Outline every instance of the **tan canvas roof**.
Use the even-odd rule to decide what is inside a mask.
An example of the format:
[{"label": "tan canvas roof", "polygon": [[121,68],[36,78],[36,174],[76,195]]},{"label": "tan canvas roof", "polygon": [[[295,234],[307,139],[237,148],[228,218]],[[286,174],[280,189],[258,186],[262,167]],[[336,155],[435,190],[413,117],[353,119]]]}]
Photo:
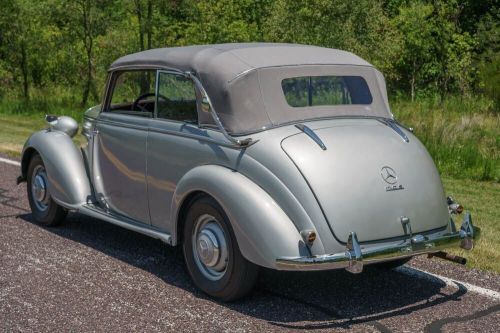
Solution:
[{"label": "tan canvas roof", "polygon": [[[236,43],[230,44],[205,45],[154,49],[125,56],[115,61],[110,67],[110,71],[121,69],[146,67],[153,68],[165,68],[196,73],[208,93],[221,120],[228,131],[234,134],[241,134],[253,132],[295,121],[336,116],[368,116],[391,117],[389,109],[383,76],[367,62],[354,54],[345,51],[313,46],[290,44],[258,43]],[[280,80],[287,77],[317,75],[348,75],[361,76],[366,80],[374,99],[371,105],[326,106],[316,107],[292,108],[285,102]],[[202,123],[210,123],[212,119],[199,111],[199,118]]]},{"label": "tan canvas roof", "polygon": [[120,58],[111,65],[110,70],[125,66],[154,66],[178,69],[183,71],[192,70],[215,74],[221,71],[226,75],[230,73],[235,76],[251,69],[280,66],[297,65],[316,65],[321,64],[344,65],[354,65],[371,66],[368,62],[349,52],[340,50],[313,46],[294,44],[266,43],[230,43],[228,44],[202,45],[153,49],[131,54]]}]

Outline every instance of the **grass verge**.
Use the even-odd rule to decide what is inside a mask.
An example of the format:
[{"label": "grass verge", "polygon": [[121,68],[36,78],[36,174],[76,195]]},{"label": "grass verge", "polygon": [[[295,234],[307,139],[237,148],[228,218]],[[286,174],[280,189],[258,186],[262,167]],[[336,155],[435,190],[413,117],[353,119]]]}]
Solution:
[{"label": "grass verge", "polygon": [[[450,252],[464,257],[468,259],[467,266],[473,268],[492,271],[500,273],[500,222],[499,218],[500,204],[500,184],[496,182],[481,182],[470,180],[462,180],[447,178],[443,178],[443,183],[446,193],[451,196],[464,206],[465,209],[471,211],[473,224],[481,229],[481,237],[472,251],[467,251],[459,249]],[[454,219],[458,228],[460,227],[462,216]]]},{"label": "grass verge", "polygon": [[480,99],[462,99],[458,97],[450,97],[442,103],[431,99],[412,103],[404,100],[391,102],[393,111],[397,119],[406,126],[413,127],[415,135],[419,138],[426,147],[433,158],[441,174],[450,177],[463,179],[484,180],[500,182],[500,114],[491,101]]},{"label": "grass verge", "polygon": [[[25,115],[27,114],[0,113],[0,152],[1,152],[9,156],[16,157],[20,156],[24,143],[33,132],[46,128],[47,128],[47,124],[44,119],[44,114],[41,113]],[[74,137],[74,141],[79,145],[84,142],[84,138],[79,133]],[[64,114],[64,109],[59,113],[50,113],[53,114]]]}]

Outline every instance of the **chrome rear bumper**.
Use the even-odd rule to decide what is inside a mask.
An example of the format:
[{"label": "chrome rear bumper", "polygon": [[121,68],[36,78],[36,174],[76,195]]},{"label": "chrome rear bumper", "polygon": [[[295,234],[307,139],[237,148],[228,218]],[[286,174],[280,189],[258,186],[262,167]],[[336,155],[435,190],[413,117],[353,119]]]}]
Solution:
[{"label": "chrome rear bumper", "polygon": [[449,232],[435,237],[420,235],[411,235],[410,238],[401,243],[362,249],[359,243],[355,232],[351,232],[347,242],[346,251],[341,253],[311,256],[293,257],[280,257],[276,259],[276,269],[283,270],[302,271],[335,269],[344,268],[352,273],[360,273],[363,269],[364,264],[368,264],[415,256],[428,253],[435,253],[447,248],[458,246],[467,250],[471,250],[473,246],[473,239],[477,239],[479,236],[480,229],[473,226],[470,213],[466,211],[461,228],[457,231],[452,221],[450,223]]}]

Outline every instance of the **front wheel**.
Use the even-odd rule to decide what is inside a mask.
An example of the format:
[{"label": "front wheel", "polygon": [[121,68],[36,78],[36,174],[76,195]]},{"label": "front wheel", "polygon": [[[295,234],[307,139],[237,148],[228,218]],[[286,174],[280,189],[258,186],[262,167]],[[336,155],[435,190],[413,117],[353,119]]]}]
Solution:
[{"label": "front wheel", "polygon": [[223,301],[233,301],[246,295],[252,288],[256,281],[258,273],[258,267],[244,258],[239,250],[237,242],[227,217],[220,205],[213,198],[206,196],[199,196],[191,205],[187,214],[184,226],[183,251],[187,269],[195,285],[209,295]]},{"label": "front wheel", "polygon": [[63,221],[67,214],[67,211],[53,200],[48,189],[48,179],[45,167],[40,155],[33,156],[28,167],[27,188],[27,195],[34,219],[38,223],[45,226],[54,226],[59,225]]}]

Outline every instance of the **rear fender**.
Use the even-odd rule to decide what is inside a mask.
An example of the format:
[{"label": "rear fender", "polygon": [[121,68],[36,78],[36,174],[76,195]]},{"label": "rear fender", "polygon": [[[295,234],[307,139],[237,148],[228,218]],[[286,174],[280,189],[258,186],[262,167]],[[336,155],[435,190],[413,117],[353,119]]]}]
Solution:
[{"label": "rear fender", "polygon": [[171,213],[173,245],[179,242],[177,235],[183,230],[177,230],[182,227],[180,210],[185,200],[194,192],[203,192],[213,197],[223,208],[229,219],[237,240],[240,251],[246,259],[258,265],[275,269],[275,259],[280,256],[311,255],[294,224],[272,198],[260,187],[242,174],[221,166],[211,165],[206,165],[194,168],[184,175],[178,184],[172,202]]},{"label": "rear fender", "polygon": [[81,152],[74,144],[71,138],[67,134],[57,131],[43,130],[32,134],[25,144],[22,155],[22,177],[26,180],[29,165],[31,158],[35,152],[40,155],[44,163],[49,181],[48,186],[52,198],[59,204],[69,209],[77,209],[91,197],[91,191],[89,179],[86,171],[83,158]]}]

